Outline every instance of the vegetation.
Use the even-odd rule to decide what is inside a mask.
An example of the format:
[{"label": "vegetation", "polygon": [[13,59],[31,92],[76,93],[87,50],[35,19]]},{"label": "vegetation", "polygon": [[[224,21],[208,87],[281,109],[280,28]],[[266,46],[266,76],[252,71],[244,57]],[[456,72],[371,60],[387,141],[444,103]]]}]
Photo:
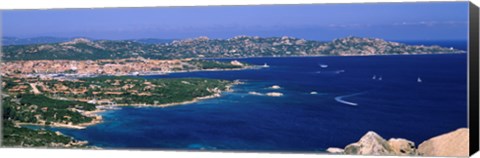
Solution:
[{"label": "vegetation", "polygon": [[25,95],[20,95],[20,102],[21,104],[30,105],[38,105],[40,108],[45,107],[56,109],[63,108],[74,108],[87,111],[95,110],[95,106],[96,105],[83,102],[64,100],[56,100],[46,97],[42,95],[24,94]]},{"label": "vegetation", "polygon": [[90,111],[95,109],[95,105],[86,103],[73,101],[57,100],[51,99],[42,95],[25,94],[21,95],[18,95],[17,98],[10,98],[8,97],[4,98],[2,103],[3,109],[3,114],[5,119],[24,123],[28,123],[43,124],[48,125],[52,123],[57,123],[68,124],[70,123],[74,125],[84,123],[91,122],[93,118],[82,115],[79,111],[82,110],[86,111]]},{"label": "vegetation", "polygon": [[86,142],[80,142],[70,137],[61,134],[57,132],[53,132],[48,130],[42,129],[35,130],[23,127],[16,126],[13,121],[15,118],[19,118],[24,117],[17,114],[16,108],[17,106],[12,105],[12,103],[7,101],[4,99],[2,103],[3,116],[2,117],[3,121],[2,132],[2,145],[10,147],[77,147],[81,148],[86,147]]},{"label": "vegetation", "polygon": [[36,130],[23,127],[17,127],[10,121],[3,121],[3,132],[2,145],[10,147],[79,147],[81,148],[86,147],[85,144],[64,135],[58,133],[43,129]]},{"label": "vegetation", "polygon": [[25,78],[17,78],[13,79],[13,78],[2,77],[2,93],[3,91],[5,95],[6,92],[17,93],[29,93],[31,89],[31,88]]},{"label": "vegetation", "polygon": [[[11,96],[3,98],[3,112],[6,119],[17,122],[49,125],[54,123],[75,125],[79,124],[92,122],[94,118],[81,114],[86,111],[91,111],[96,109],[95,104],[87,103],[90,100],[98,100],[98,104],[106,103],[131,104],[143,104],[156,105],[181,102],[194,100],[195,98],[209,96],[217,94],[228,89],[232,82],[224,80],[191,78],[169,79],[146,79],[138,77],[123,77],[103,76],[92,78],[82,78],[78,80],[66,80],[62,81],[56,80],[26,79],[17,79],[5,78],[7,83],[4,85],[15,84],[28,84],[28,82],[36,82],[41,94],[21,93],[7,93]],[[13,80],[17,82],[9,82]]]},{"label": "vegetation", "polygon": [[[221,80],[192,78],[170,79],[145,79],[137,77],[98,77],[94,78],[84,78],[77,82],[65,81],[61,83],[71,89],[84,87],[88,87],[88,90],[84,93],[80,94],[66,93],[57,93],[58,96],[69,98],[84,98],[90,100],[94,99],[99,100],[106,99],[119,104],[162,104],[189,101],[198,97],[202,97],[212,95],[228,89],[228,85],[232,82]],[[53,87],[56,83],[50,83],[56,81],[47,81],[46,85],[49,87]]]}]

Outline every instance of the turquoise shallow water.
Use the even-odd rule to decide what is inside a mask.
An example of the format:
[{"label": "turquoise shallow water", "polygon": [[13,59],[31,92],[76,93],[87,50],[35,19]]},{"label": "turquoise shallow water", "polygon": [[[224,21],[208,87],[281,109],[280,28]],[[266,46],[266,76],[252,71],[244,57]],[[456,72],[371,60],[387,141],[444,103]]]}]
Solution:
[{"label": "turquoise shallow water", "polygon": [[[93,145],[105,148],[115,148],[197,150],[216,150],[320,152],[329,147],[342,147],[357,140],[368,131],[374,130],[385,138],[398,137],[409,139],[418,144],[433,136],[467,126],[466,79],[466,54],[454,55],[379,56],[361,57],[316,57],[294,58],[267,58],[239,59],[243,62],[262,65],[267,62],[271,68],[255,70],[179,73],[160,76],[149,76],[145,78],[167,78],[190,77],[215,78],[232,80],[239,79],[247,83],[235,87],[233,92],[226,92],[221,97],[190,104],[165,108],[142,108],[128,107],[103,113],[105,122],[82,130],[52,128],[81,140],[87,140]],[[285,96],[273,97],[248,94],[253,91],[263,94],[269,92],[281,92]],[[344,101],[357,104],[353,106],[335,100],[341,95]],[[279,85],[282,89],[275,90],[267,88],[273,85]],[[419,76],[423,82],[416,82]],[[313,90],[318,94],[310,94]],[[322,68],[322,64],[329,67]]]}]

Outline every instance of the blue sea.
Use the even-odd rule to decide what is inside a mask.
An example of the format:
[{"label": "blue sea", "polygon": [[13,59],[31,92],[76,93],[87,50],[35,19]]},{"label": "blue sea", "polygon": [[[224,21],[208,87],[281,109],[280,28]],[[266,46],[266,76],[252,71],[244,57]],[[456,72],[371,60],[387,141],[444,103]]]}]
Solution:
[{"label": "blue sea", "polygon": [[[375,131],[386,139],[393,138],[404,138],[414,141],[417,145],[434,136],[467,126],[467,90],[466,53],[445,55],[366,56],[360,57],[303,57],[281,58],[260,58],[238,59],[242,62],[259,65],[268,64],[269,68],[232,71],[199,72],[177,73],[167,75],[149,76],[144,78],[182,78],[189,77],[240,80],[246,83],[235,86],[233,92],[224,92],[221,97],[190,104],[163,108],[145,108],[127,107],[102,113],[105,122],[82,130],[53,128],[81,140],[87,140],[92,145],[108,149],[113,149],[212,150],[247,151],[323,152],[329,147],[343,147],[356,141],[368,131]],[[270,92],[281,92],[284,96],[276,97],[250,94],[249,92],[265,93]],[[279,85],[281,89],[270,89],[274,85]]]}]

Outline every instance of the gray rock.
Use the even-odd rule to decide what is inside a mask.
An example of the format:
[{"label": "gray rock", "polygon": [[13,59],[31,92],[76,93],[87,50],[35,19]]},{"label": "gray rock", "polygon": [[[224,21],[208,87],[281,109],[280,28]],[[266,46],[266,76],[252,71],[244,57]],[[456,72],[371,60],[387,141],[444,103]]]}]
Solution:
[{"label": "gray rock", "polygon": [[347,145],[344,150],[337,148],[328,148],[326,152],[340,154],[365,155],[395,155],[414,156],[418,155],[427,156],[445,156],[466,157],[469,153],[469,128],[460,128],[455,131],[434,137],[420,144],[416,150],[414,142],[401,138],[392,138],[387,141],[375,132],[371,131],[367,132],[358,142]]},{"label": "gray rock", "polygon": [[394,155],[395,152],[394,152],[392,148],[387,141],[380,136],[376,133],[372,131],[368,131],[358,142],[350,144],[345,147],[345,154],[367,155]]}]

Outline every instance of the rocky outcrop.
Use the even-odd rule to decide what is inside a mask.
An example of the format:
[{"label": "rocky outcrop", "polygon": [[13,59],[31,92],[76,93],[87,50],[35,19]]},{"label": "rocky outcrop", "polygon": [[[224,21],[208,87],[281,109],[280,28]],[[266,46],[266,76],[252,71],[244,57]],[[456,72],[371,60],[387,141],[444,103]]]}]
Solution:
[{"label": "rocky outcrop", "polygon": [[418,150],[419,154],[425,156],[455,156],[459,157],[460,156],[464,157],[469,155],[469,130],[466,128],[461,128],[452,132],[437,136],[423,142],[419,145]]},{"label": "rocky outcrop", "polygon": [[344,154],[367,155],[416,155],[416,152],[414,143],[405,139],[399,139],[393,138],[387,141],[379,135],[372,131],[368,131],[358,142],[347,145],[344,150]]},{"label": "rocky outcrop", "polygon": [[330,153],[337,154],[344,154],[344,149],[331,147],[326,150],[326,151]]},{"label": "rocky outcrop", "polygon": [[417,151],[415,147],[415,143],[411,141],[405,139],[399,138],[392,138],[388,140],[388,144],[389,144],[392,150],[394,155],[417,155]]},{"label": "rocky outcrop", "polygon": [[367,132],[358,142],[347,145],[344,149],[336,148],[328,148],[326,152],[337,154],[367,155],[398,155],[413,156],[417,155],[428,156],[468,156],[469,151],[469,132],[467,128],[460,128],[458,130],[432,138],[420,144],[417,151],[417,149],[414,142],[401,138],[390,138],[388,141],[386,140],[376,133],[372,131]]},{"label": "rocky outcrop", "polygon": [[387,155],[392,152],[391,148],[385,139],[384,139],[376,133],[372,131],[368,131],[358,142],[350,144],[345,147],[345,153],[348,154],[371,155]]}]

